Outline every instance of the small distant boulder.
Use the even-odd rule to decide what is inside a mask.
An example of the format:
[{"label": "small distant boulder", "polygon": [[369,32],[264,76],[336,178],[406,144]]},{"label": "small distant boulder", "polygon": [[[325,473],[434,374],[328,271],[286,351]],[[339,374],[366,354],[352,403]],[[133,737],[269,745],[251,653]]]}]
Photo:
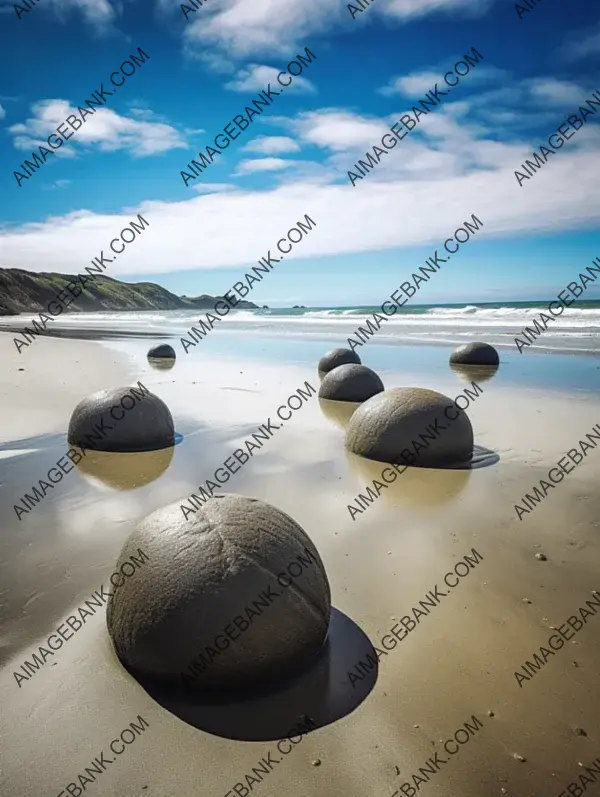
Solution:
[{"label": "small distant boulder", "polygon": [[176,359],[176,353],[173,347],[168,344],[161,344],[152,348],[148,351],[147,356],[150,359],[166,358],[171,359]]},{"label": "small distant boulder", "polygon": [[359,356],[351,349],[338,348],[327,352],[320,360],[318,366],[318,371],[322,373],[327,373],[341,365],[350,364],[362,364]]},{"label": "small distant boulder", "polygon": [[363,402],[384,390],[383,382],[373,370],[361,364],[350,363],[338,366],[325,375],[319,389],[319,398],[337,401],[356,402]]},{"label": "small distant boulder", "polygon": [[458,408],[450,398],[433,390],[412,387],[389,389],[374,396],[361,405],[352,416],[348,425],[346,436],[346,447],[353,453],[363,457],[381,462],[411,465],[418,467],[449,467],[470,461],[473,449],[473,432],[470,420],[464,411]]},{"label": "small distant boulder", "polygon": [[476,366],[497,366],[499,363],[499,356],[497,350],[491,345],[481,342],[472,342],[461,346],[454,350],[450,357],[450,364],[454,364]]}]

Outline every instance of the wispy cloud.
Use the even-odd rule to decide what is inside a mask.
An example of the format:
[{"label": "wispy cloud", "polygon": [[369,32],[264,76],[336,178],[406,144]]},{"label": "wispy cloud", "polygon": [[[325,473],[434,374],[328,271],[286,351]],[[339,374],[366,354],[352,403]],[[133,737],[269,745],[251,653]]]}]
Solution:
[{"label": "wispy cloud", "polygon": [[[241,92],[259,91],[266,88],[268,83],[272,83],[275,90],[281,90],[282,88],[276,81],[277,76],[283,70],[264,65],[252,64],[247,68],[241,70],[234,79],[225,84],[225,88],[232,91]],[[305,78],[299,76],[293,78],[293,82],[285,90],[306,93],[316,93],[317,90],[313,84]]]},{"label": "wispy cloud", "polygon": [[253,152],[259,154],[272,155],[296,152],[300,151],[300,145],[290,137],[282,136],[259,136],[248,143],[241,151]]},{"label": "wispy cloud", "polygon": [[6,112],[2,105],[0,105],[0,120],[4,119],[6,116]]},{"label": "wispy cloud", "polygon": [[[95,147],[104,152],[122,150],[128,151],[134,156],[141,157],[153,155],[170,150],[188,147],[179,132],[173,127],[162,122],[144,121],[123,116],[110,109],[100,108],[80,127],[67,146],[63,145],[56,153],[63,156],[73,156],[77,147]],[[9,131],[14,137],[13,142],[16,149],[30,151],[42,144],[48,147],[47,138],[70,114],[79,118],[77,109],[66,100],[60,99],[50,99],[35,103],[31,108],[33,115],[24,122],[10,126]]]},{"label": "wispy cloud", "polygon": [[596,25],[570,35],[567,41],[560,49],[560,53],[565,60],[572,61],[582,59],[591,56],[597,56],[600,49],[600,21]]},{"label": "wispy cloud", "polygon": [[[450,57],[437,68],[417,71],[406,75],[393,77],[387,85],[377,90],[384,96],[403,95],[410,97],[422,96],[438,82],[441,89],[448,89],[443,82],[443,76],[453,64],[463,56],[458,56],[454,58]],[[465,82],[461,87],[470,89],[480,86],[484,83],[496,83],[504,79],[509,74],[504,70],[484,64],[479,64],[460,80]]]}]

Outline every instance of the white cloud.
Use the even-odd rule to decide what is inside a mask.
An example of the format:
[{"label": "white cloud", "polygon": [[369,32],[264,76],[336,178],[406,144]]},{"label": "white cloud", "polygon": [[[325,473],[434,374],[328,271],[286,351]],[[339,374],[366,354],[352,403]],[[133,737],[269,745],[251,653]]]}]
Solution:
[{"label": "white cloud", "polygon": [[[85,121],[69,141],[68,145],[54,151],[59,155],[73,155],[76,145],[95,146],[101,151],[127,150],[134,156],[143,157],[187,146],[176,129],[166,123],[144,121],[122,116],[107,108],[101,108],[96,110],[93,116],[86,116]],[[70,105],[67,100],[51,99],[35,103],[32,107],[33,116],[24,123],[15,124],[8,129],[14,137],[14,146],[19,150],[31,151],[41,144],[48,146],[47,138],[70,114],[80,118],[76,107]]]},{"label": "white cloud", "polygon": [[[229,59],[241,59],[268,52],[292,58],[320,34],[337,30],[350,29],[357,24],[362,15],[353,20],[345,4],[335,0],[304,0],[300,3],[295,0],[220,0],[217,9],[208,2],[194,21],[187,24],[184,30],[184,38],[189,48],[203,52],[207,46],[215,48]],[[364,14],[365,19],[379,15],[399,21],[403,21],[437,12],[472,14],[483,13],[494,0],[377,0]]]},{"label": "white cloud", "polygon": [[297,92],[308,93],[316,93],[316,89],[310,81],[300,76],[293,78],[293,82],[288,87],[282,87],[277,81],[277,76],[283,70],[268,66],[255,64],[251,64],[249,67],[240,71],[235,79],[225,84],[225,88],[233,91],[244,92],[260,91],[267,88],[267,84],[271,83],[274,90],[293,90]]},{"label": "white cloud", "polygon": [[280,124],[285,124],[297,134],[303,142],[337,151],[344,151],[356,148],[369,148],[384,134],[389,127],[382,120],[369,118],[354,114],[344,110],[324,108],[318,111],[304,112],[291,119],[276,117]]},{"label": "white cloud", "polygon": [[2,105],[0,103],[0,120],[4,119],[6,115],[6,112]]},{"label": "white cloud", "polygon": [[251,174],[259,172],[283,170],[295,165],[296,162],[292,160],[286,160],[279,158],[269,157],[267,158],[242,160],[238,165],[234,176],[240,176],[246,174]]},{"label": "white cloud", "polygon": [[[378,90],[383,96],[390,96],[402,94],[408,97],[421,97],[437,83],[440,90],[448,91],[448,87],[444,81],[444,75],[453,69],[453,65],[465,56],[456,56],[452,58],[447,58],[445,63],[433,69],[423,70],[392,78],[387,85]],[[464,88],[471,89],[484,83],[504,81],[508,74],[505,70],[484,64],[476,64],[469,73],[460,78],[460,91]],[[471,57],[475,57],[470,53]]]},{"label": "white cloud", "polygon": [[300,151],[300,147],[298,143],[291,138],[284,136],[259,136],[248,143],[241,151],[251,152],[268,155],[273,155]]},{"label": "white cloud", "polygon": [[377,91],[386,96],[391,96],[397,94],[403,94],[409,96],[417,96],[423,94],[434,86],[435,82],[439,80],[440,74],[433,72],[422,71],[418,73],[414,73],[404,76],[398,76],[391,79],[387,85]]},{"label": "white cloud", "polygon": [[114,21],[116,16],[115,11],[109,0],[53,0],[55,8],[60,11],[67,8],[73,8],[79,11],[83,16],[85,20],[98,27],[105,27],[109,25]]},{"label": "white cloud", "polygon": [[572,106],[576,105],[580,100],[583,100],[593,92],[585,93],[582,88],[575,83],[554,78],[537,78],[526,82],[533,98],[548,103],[552,103],[561,106],[567,105]]},{"label": "white cloud", "polygon": [[[494,142],[481,142],[479,158],[487,157],[490,166],[483,172],[455,164],[460,155],[446,154],[443,146],[432,154],[421,144],[421,158],[431,158],[429,178],[407,174],[381,183],[390,164],[407,159],[405,150],[392,151],[376,169],[353,188],[348,184],[326,185],[300,180],[265,191],[233,191],[200,196],[190,192],[190,199],[177,202],[147,202],[111,216],[82,211],[0,231],[3,266],[76,273],[112,239],[140,211],[151,225],[107,270],[115,276],[244,265],[263,255],[284,232],[307,214],[317,223],[314,229],[289,255],[304,258],[426,244],[437,247],[474,213],[485,224],[476,240],[484,242],[515,234],[552,233],[586,228],[596,223],[600,196],[599,180],[600,156],[592,132],[586,137],[583,130],[520,188],[513,172],[532,151],[528,143],[514,144],[510,159],[494,150]],[[449,156],[455,160],[440,171]],[[459,260],[450,267],[460,268]],[[578,185],[576,193],[569,188]]]}]

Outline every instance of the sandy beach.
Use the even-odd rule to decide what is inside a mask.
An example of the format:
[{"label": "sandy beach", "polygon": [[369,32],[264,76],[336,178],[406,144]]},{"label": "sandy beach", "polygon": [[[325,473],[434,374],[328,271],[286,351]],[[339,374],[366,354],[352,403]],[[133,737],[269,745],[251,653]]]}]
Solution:
[{"label": "sandy beach", "polygon": [[[330,583],[334,610],[326,652],[313,669],[273,692],[219,706],[174,700],[142,687],[121,665],[113,652],[101,607],[35,673],[19,683],[14,674],[60,624],[108,581],[123,542],[138,521],[155,509],[188,496],[246,435],[307,381],[318,389],[316,366],[247,358],[180,357],[172,371],[152,370],[139,347],[46,337],[19,357],[6,334],[0,340],[4,360],[1,473],[4,532],[2,539],[2,791],[15,797],[88,793],[167,796],[277,794],[342,796],[413,794],[471,797],[486,795],[559,795],[600,757],[596,671],[600,645],[591,604],[584,622],[567,623],[600,589],[596,556],[600,501],[597,492],[598,452],[593,451],[532,511],[519,520],[513,506],[600,420],[600,401],[585,389],[570,395],[507,383],[500,370],[469,409],[476,444],[499,455],[496,464],[461,473],[411,468],[353,520],[347,508],[384,467],[344,452],[344,414],[312,397],[229,482],[229,491],[271,502],[298,521],[319,549]],[[96,389],[139,382],[168,403],[181,439],[166,461],[134,454],[116,470],[101,462],[89,472],[72,471],[41,503],[18,521],[13,505],[67,448],[65,432],[75,403]],[[425,379],[401,366],[402,355],[392,351],[388,367],[378,369],[386,387],[420,385],[455,397],[469,384],[448,368]],[[521,670],[561,627],[566,641],[524,680],[514,675]],[[284,742],[301,718],[310,718],[314,730]],[[437,597],[419,617],[411,610],[432,593]],[[379,651],[378,671],[367,663],[371,645]]]}]

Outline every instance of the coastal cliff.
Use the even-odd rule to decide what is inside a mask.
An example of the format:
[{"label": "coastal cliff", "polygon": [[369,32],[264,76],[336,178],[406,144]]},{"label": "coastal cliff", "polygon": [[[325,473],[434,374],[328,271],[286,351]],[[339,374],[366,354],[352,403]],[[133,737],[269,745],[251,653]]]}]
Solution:
[{"label": "coastal cliff", "polygon": [[[152,282],[126,283],[100,274],[89,281],[85,290],[69,306],[66,312],[83,312],[206,309],[211,309],[221,297],[204,294],[197,297],[178,296]],[[75,275],[43,272],[35,273],[20,269],[0,269],[0,315],[4,316],[25,313],[45,312],[49,303],[74,279]],[[249,301],[240,300],[236,306],[240,309],[258,309],[257,305]]]}]

